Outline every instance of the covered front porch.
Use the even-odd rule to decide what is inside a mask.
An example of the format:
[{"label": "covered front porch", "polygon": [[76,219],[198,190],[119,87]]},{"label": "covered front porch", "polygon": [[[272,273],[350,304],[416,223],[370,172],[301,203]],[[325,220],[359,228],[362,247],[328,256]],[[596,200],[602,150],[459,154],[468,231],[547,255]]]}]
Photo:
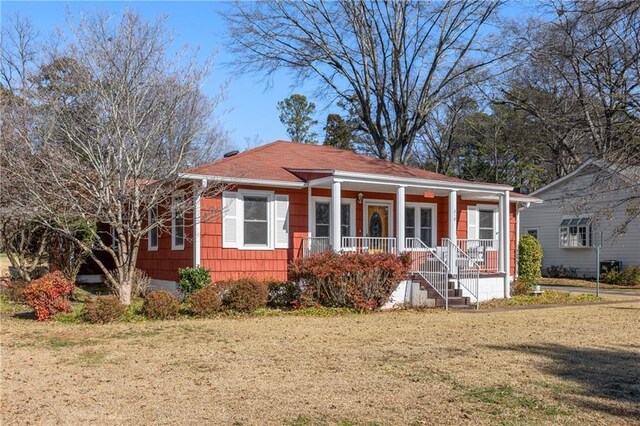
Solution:
[{"label": "covered front porch", "polygon": [[329,250],[341,253],[410,253],[412,258],[412,274],[425,281],[446,300],[452,278],[458,289],[462,288],[477,302],[479,298],[479,279],[484,276],[504,280],[504,294],[507,298],[512,260],[511,230],[515,228],[515,209],[510,208],[510,188],[502,185],[476,184],[452,179],[451,183],[439,181],[428,182],[421,179],[400,179],[384,177],[376,178],[348,175],[336,172],[332,175],[308,180],[308,237],[302,241],[302,255],[307,256]]}]

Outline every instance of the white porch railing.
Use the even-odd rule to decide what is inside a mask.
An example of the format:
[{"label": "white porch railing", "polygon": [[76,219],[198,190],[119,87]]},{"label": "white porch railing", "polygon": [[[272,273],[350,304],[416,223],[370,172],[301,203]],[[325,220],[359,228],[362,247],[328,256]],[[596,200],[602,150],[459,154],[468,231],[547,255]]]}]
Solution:
[{"label": "white porch railing", "polygon": [[458,246],[449,239],[445,237],[442,241],[445,262],[446,262],[452,275],[457,281],[460,287],[467,290],[476,303],[476,307],[479,308],[479,280],[480,266]]},{"label": "white porch railing", "polygon": [[481,272],[488,273],[494,273],[498,272],[498,263],[500,254],[499,245],[499,240],[487,239],[464,239],[460,240],[457,240],[457,244],[460,249],[468,255],[473,261],[479,265]]},{"label": "white porch railing", "polygon": [[369,253],[372,254],[377,253],[387,253],[396,254],[396,239],[392,237],[342,237],[342,243],[341,252]]},{"label": "white porch railing", "polygon": [[[448,294],[449,296],[448,282],[449,270],[446,263],[441,258],[437,256],[434,250],[430,248],[418,238],[407,239],[407,250],[411,256],[411,273],[420,275],[445,301],[445,309],[448,309]],[[410,243],[408,240],[412,240]]]},{"label": "white porch railing", "polygon": [[306,257],[323,252],[330,249],[330,237],[309,237],[303,239],[302,244],[302,249],[303,257]]}]

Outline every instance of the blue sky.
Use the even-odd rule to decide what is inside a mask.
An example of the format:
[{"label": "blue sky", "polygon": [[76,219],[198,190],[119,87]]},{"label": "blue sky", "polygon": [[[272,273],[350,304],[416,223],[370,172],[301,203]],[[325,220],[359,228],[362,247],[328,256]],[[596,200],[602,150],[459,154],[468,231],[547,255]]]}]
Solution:
[{"label": "blue sky", "polygon": [[[226,91],[227,96],[221,111],[221,120],[230,137],[232,145],[239,149],[246,149],[246,139],[257,138],[263,142],[287,138],[286,132],[278,117],[277,102],[293,93],[300,93],[312,97],[315,87],[312,81],[302,87],[292,87],[293,81],[286,72],[278,73],[268,85],[262,77],[251,75],[235,75],[227,64],[232,58],[224,46],[225,22],[218,13],[228,7],[227,3],[211,1],[187,2],[155,1],[119,2],[66,2],[0,1],[0,12],[2,21],[18,13],[31,18],[35,26],[44,34],[50,34],[58,29],[65,30],[67,26],[67,10],[76,19],[81,13],[99,10],[117,13],[127,6],[137,11],[145,18],[151,20],[160,16],[167,16],[167,27],[176,35],[175,42],[178,47],[187,44],[191,47],[200,47],[203,56],[216,52],[213,73],[204,90],[212,96],[217,94],[224,82],[230,81]],[[523,0],[511,2],[504,11],[506,15],[516,18],[532,6],[533,2]],[[329,109],[319,99],[311,99],[316,101],[318,126],[315,130],[322,136],[322,126]]]},{"label": "blue sky", "polygon": [[[213,96],[217,94],[224,82],[229,81],[226,99],[221,109],[223,125],[229,133],[232,144],[237,148],[246,149],[245,138],[252,139],[256,136],[264,142],[280,139],[287,139],[286,130],[279,120],[276,105],[278,101],[294,93],[312,94],[314,86],[299,88],[291,87],[292,81],[285,72],[275,76],[268,88],[264,79],[253,75],[235,75],[225,63],[230,61],[231,57],[224,47],[225,23],[218,13],[228,5],[221,2],[21,2],[1,1],[0,8],[2,21],[18,13],[31,18],[35,26],[44,34],[52,33],[58,29],[65,30],[67,26],[67,9],[75,19],[83,12],[102,10],[117,13],[127,6],[137,11],[145,18],[151,20],[156,17],[166,15],[168,28],[175,34],[175,42],[178,47],[187,44],[191,47],[201,47],[203,58],[207,53],[216,52],[212,76],[204,89]],[[327,111],[319,111],[317,119],[322,122]],[[318,133],[322,133],[319,125]]]}]

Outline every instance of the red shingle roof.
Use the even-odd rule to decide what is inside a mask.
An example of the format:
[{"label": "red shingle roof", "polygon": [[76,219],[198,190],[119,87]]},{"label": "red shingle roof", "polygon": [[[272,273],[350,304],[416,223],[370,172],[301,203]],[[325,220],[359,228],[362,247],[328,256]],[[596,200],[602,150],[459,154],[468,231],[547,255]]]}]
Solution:
[{"label": "red shingle roof", "polygon": [[468,182],[461,179],[444,175],[429,171],[378,159],[368,156],[328,146],[304,144],[282,141],[275,142],[252,149],[233,156],[187,170],[185,173],[212,176],[221,176],[239,178],[273,180],[289,182],[302,182],[313,176],[326,175],[336,171],[371,174],[407,178],[412,178],[457,183]]}]

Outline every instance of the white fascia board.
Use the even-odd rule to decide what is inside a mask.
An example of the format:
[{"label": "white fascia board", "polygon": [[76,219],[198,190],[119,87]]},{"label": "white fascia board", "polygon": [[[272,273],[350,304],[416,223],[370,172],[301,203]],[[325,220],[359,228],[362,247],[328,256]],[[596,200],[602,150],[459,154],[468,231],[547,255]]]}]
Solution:
[{"label": "white fascia board", "polygon": [[564,176],[559,178],[544,186],[530,193],[531,196],[534,196],[547,190],[571,178],[576,175],[586,167],[591,164],[595,164],[593,160],[589,159],[572,172]]},{"label": "white fascia board", "polygon": [[241,184],[259,186],[289,188],[300,189],[306,186],[306,182],[293,182],[273,180],[241,178],[235,177],[194,174],[185,173],[179,176],[186,179],[193,179],[197,180],[206,179],[209,181],[216,181],[234,184]]},{"label": "white fascia board", "polygon": [[335,171],[333,177],[341,180],[345,182],[370,183],[400,185],[429,188],[451,190],[473,190],[477,192],[496,193],[502,194],[506,190],[513,190],[513,187],[507,185],[489,184],[481,184],[469,182],[449,182],[416,178],[397,177],[362,173]]}]

